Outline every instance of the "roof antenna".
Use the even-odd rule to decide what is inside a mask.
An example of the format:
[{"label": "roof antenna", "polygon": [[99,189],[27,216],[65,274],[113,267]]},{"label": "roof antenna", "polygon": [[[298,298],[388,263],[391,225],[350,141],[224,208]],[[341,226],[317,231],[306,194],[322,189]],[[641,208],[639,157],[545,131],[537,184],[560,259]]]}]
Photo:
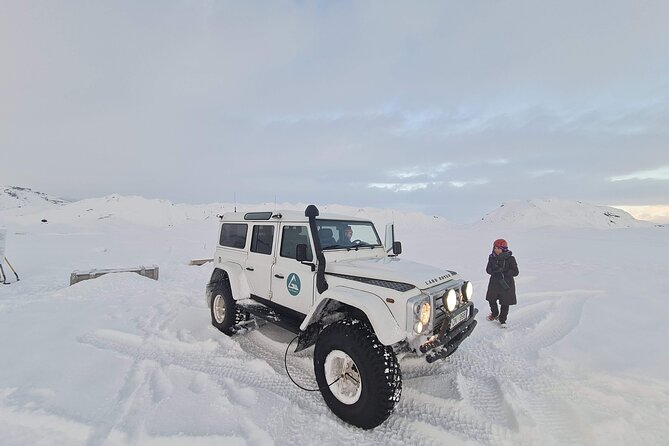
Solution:
[{"label": "roof antenna", "polygon": [[277,197],[275,193],[274,198],[274,212],[276,212],[277,202]]},{"label": "roof antenna", "polygon": [[237,206],[236,199],[236,192],[233,193],[234,205],[234,211],[236,214],[237,210],[237,208],[236,204]]}]

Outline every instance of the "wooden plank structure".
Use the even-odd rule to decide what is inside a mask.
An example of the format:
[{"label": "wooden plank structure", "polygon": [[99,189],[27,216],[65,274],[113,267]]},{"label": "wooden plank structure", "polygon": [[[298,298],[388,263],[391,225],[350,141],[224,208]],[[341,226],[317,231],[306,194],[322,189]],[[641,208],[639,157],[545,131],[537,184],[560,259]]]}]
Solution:
[{"label": "wooden plank structure", "polygon": [[158,280],[159,274],[159,268],[156,264],[151,266],[144,266],[125,268],[95,269],[84,271],[75,270],[71,274],[70,281],[70,285],[73,285],[82,281],[96,278],[109,273],[134,272],[142,276],[156,280]]},{"label": "wooden plank structure", "polygon": [[189,265],[201,266],[202,265],[209,262],[213,262],[213,258],[209,258],[207,259],[196,259],[190,260]]}]

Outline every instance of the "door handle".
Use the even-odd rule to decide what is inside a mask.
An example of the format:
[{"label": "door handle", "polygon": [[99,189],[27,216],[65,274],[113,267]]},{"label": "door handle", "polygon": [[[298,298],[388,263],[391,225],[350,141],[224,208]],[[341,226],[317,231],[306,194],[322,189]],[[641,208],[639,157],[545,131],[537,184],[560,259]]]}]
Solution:
[{"label": "door handle", "polygon": [[246,267],[246,270],[250,271],[254,271],[254,268],[252,267]]},{"label": "door handle", "polygon": [[275,274],[274,277],[281,279],[282,279],[285,277],[281,274]]}]

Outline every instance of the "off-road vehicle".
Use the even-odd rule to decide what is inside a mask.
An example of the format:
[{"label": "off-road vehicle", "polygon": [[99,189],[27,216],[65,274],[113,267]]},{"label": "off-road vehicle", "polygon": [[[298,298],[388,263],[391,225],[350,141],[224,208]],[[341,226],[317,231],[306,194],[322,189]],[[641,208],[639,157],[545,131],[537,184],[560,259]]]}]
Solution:
[{"label": "off-road vehicle", "polygon": [[313,356],[315,376],[325,402],[336,415],[347,422],[365,429],[374,428],[387,419],[400,398],[402,385],[398,355],[413,354],[423,355],[428,363],[449,356],[475,328],[477,311],[472,304],[472,285],[456,273],[398,258],[402,244],[394,239],[394,226],[388,224],[383,245],[372,221],[335,215],[320,215],[317,208],[310,204],[303,213],[294,211],[275,211],[225,214],[221,216],[219,239],[206,297],[213,325],[227,335],[232,335],[256,318],[261,318],[293,332],[298,336],[296,352],[315,345]]}]

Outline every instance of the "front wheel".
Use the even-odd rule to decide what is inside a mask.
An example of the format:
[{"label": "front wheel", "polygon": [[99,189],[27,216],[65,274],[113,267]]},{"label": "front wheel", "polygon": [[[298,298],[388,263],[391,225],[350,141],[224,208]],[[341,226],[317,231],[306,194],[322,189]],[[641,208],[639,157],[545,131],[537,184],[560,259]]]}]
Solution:
[{"label": "front wheel", "polygon": [[333,413],[346,422],[364,429],[371,429],[381,424],[389,417],[400,398],[402,385],[400,367],[393,349],[380,343],[371,328],[357,320],[344,320],[332,324],[325,328],[318,338],[314,353],[314,365],[316,378],[324,400]]}]

